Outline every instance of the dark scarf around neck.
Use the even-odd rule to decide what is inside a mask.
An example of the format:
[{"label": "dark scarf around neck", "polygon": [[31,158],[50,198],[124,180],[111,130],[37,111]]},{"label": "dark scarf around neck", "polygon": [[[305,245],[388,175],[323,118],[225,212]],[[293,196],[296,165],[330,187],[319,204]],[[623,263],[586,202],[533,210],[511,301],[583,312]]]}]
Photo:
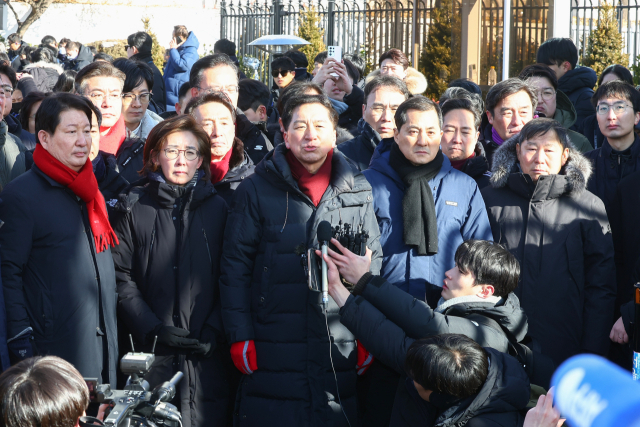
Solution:
[{"label": "dark scarf around neck", "polygon": [[424,165],[414,166],[402,153],[397,143],[393,143],[390,154],[390,165],[399,175],[406,187],[403,202],[404,243],[409,246],[415,246],[419,255],[433,255],[438,253],[438,245],[437,224],[434,198],[429,183],[440,171],[443,163],[443,155],[440,149],[432,161]]}]

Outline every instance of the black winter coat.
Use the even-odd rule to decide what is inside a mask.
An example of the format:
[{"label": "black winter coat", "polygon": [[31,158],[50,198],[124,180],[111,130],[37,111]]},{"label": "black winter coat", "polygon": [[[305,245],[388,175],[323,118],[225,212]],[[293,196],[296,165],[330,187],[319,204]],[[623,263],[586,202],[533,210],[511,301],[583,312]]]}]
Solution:
[{"label": "black winter coat", "polygon": [[137,351],[150,351],[154,336],[154,330],[161,325],[175,326],[190,331],[189,337],[201,340],[204,329],[213,330],[217,347],[212,357],[208,359],[190,352],[158,343],[156,347],[156,360],[147,378],[152,388],[168,379],[179,369],[185,376],[178,385],[179,393],[178,407],[182,414],[184,426],[228,426],[233,401],[229,375],[233,373],[228,347],[225,343],[220,308],[218,281],[223,232],[227,217],[227,205],[210,183],[199,181],[197,185],[177,190],[170,186],[147,178],[121,197],[112,216],[113,227],[121,243],[113,252],[118,292],[118,314],[121,322],[127,326],[134,339]]},{"label": "black winter coat", "polygon": [[[31,75],[38,91],[45,93],[52,92],[53,88],[57,82],[60,75],[64,72],[63,67],[57,64],[52,64],[42,61],[41,61],[27,65],[23,71]],[[29,93],[23,93],[23,97]]]},{"label": "black winter coat", "polygon": [[272,150],[274,146],[271,142],[258,128],[258,127],[249,120],[240,109],[236,108],[236,127],[235,136],[239,138],[244,144],[244,150],[247,152],[253,163],[257,165],[268,152]]},{"label": "black winter coat", "polygon": [[608,213],[610,212],[610,208],[619,182],[624,178],[640,170],[640,137],[636,134],[634,142],[627,151],[618,154],[614,154],[611,146],[605,138],[601,147],[590,152],[585,155],[592,162],[593,173],[587,184],[587,189],[602,200]]},{"label": "black winter coat", "polygon": [[119,196],[130,183],[119,174],[116,157],[110,154],[100,151],[92,162],[95,176],[98,182],[99,189],[103,196],[107,205],[109,212],[115,204]]},{"label": "black winter coat", "polygon": [[486,113],[483,113],[481,122],[479,142],[482,144],[485,154],[486,159],[489,165],[489,169],[493,168],[492,167],[493,156],[496,150],[500,147],[497,143],[493,141],[492,130],[492,126],[489,122]]},{"label": "black winter coat", "polygon": [[466,174],[475,180],[480,190],[488,186],[490,182],[490,178],[491,174],[489,170],[489,165],[482,142],[478,141],[474,150],[475,156],[467,160],[460,170],[462,172]]},{"label": "black winter coat", "polygon": [[122,177],[130,183],[134,183],[141,179],[139,172],[143,169],[144,163],[143,157],[144,153],[145,139],[130,138],[126,138],[117,150],[116,156],[119,172]]},{"label": "black winter coat", "polygon": [[64,64],[64,70],[72,70],[78,72],[88,65],[93,62],[93,55],[90,49],[86,46],[80,45],[78,56],[72,60],[67,60]]},{"label": "black winter coat", "polygon": [[222,180],[214,184],[215,189],[228,205],[231,205],[233,195],[238,186],[242,183],[243,180],[253,174],[256,167],[246,152],[242,151],[242,158],[235,161],[233,153],[230,162],[230,168],[229,170]]},{"label": "black winter coat", "polygon": [[358,123],[358,131],[359,135],[352,139],[339,144],[339,150],[357,166],[360,171],[367,170],[376,147],[382,139],[378,133],[361,117]]},{"label": "black winter coat", "polygon": [[153,72],[154,82],[153,80],[152,94],[152,98],[156,105],[162,110],[155,112],[159,114],[165,110],[166,104],[165,85],[163,75],[153,61],[152,54],[149,52],[135,54],[129,59],[142,62],[150,66]]},{"label": "black winter coat", "polygon": [[577,115],[576,121],[570,129],[575,131],[584,135],[583,123],[585,119],[595,113],[595,108],[591,103],[591,99],[594,94],[593,88],[597,80],[597,76],[594,70],[588,67],[582,66],[577,67],[565,73],[558,81],[558,90],[563,92],[569,99],[575,108]]},{"label": "black winter coat", "polygon": [[606,356],[609,346],[609,333],[613,324],[613,312],[615,297],[615,272],[611,233],[603,203],[600,199],[584,189],[591,172],[589,161],[576,150],[571,148],[568,160],[560,175],[541,176],[535,184],[530,177],[520,172],[516,157],[515,137],[504,143],[495,154],[490,187],[482,190],[495,241],[505,245],[520,261],[520,282],[515,291],[529,320],[529,335],[533,340],[533,349],[551,357],[557,365],[575,354],[587,352]]},{"label": "black winter coat", "polygon": [[349,108],[341,114],[339,116],[338,126],[344,128],[353,135],[358,135],[358,125],[359,121],[362,117],[362,107],[364,103],[364,92],[357,85],[353,85],[351,94],[345,95],[342,102],[344,102]]},{"label": "black winter coat", "polygon": [[14,180],[5,187],[0,206],[0,219],[5,223],[0,229],[0,251],[2,259],[2,281],[7,311],[8,338],[14,337],[32,327],[36,351],[42,355],[56,355],[73,364],[83,376],[96,378],[115,387],[117,358],[118,354],[116,323],[116,288],[114,267],[110,248],[97,254],[84,202],[80,201],[72,191],[50,178],[34,165],[29,171]]},{"label": "black winter coat", "polygon": [[[318,247],[316,232],[319,222],[326,220],[335,226],[339,223],[363,224],[370,236],[367,245],[373,252],[371,270],[377,275],[381,265],[381,252],[378,227],[373,210],[371,188],[365,177],[354,168],[338,150],[334,150],[330,184],[317,207],[298,188],[285,157],[286,147],[281,143],[256,168],[255,174],[246,179],[236,190],[225,234],[220,281],[225,329],[229,343],[255,340],[258,370],[242,379],[235,410],[237,426],[348,426],[336,400],[337,392],[329,350],[332,356],[343,409],[354,427],[356,420],[356,344],[353,335],[339,322],[337,305],[329,298],[327,320],[322,310],[321,292],[309,289],[299,254],[307,248]],[[332,340],[327,337],[327,322]]]}]

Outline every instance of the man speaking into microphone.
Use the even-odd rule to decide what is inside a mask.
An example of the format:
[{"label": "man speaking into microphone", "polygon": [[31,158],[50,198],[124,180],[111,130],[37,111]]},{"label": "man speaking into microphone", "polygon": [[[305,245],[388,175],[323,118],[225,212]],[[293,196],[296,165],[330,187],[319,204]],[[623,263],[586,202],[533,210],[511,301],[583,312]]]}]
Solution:
[{"label": "man speaking into microphone", "polygon": [[335,233],[364,250],[365,246],[372,250],[371,273],[379,274],[382,259],[378,225],[373,211],[371,187],[365,178],[335,147],[338,116],[325,95],[298,97],[287,102],[282,117],[285,143],[278,146],[257,165],[254,175],[247,178],[236,190],[225,232],[220,281],[223,320],[235,366],[244,374],[234,412],[237,425],[266,427],[275,426],[356,426],[358,422],[356,404],[356,378],[371,360],[361,346],[358,350],[355,338],[339,321],[338,307],[331,298],[323,305],[321,264],[311,258],[311,269],[317,273],[310,281],[305,268],[309,264],[300,256],[321,247],[319,240]]}]

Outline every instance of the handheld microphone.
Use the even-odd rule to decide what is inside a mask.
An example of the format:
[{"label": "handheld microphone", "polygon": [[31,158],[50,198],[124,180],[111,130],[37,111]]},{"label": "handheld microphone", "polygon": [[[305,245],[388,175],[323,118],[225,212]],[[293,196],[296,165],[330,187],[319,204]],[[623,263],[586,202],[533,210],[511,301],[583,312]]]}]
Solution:
[{"label": "handheld microphone", "polygon": [[326,308],[328,301],[328,280],[327,265],[323,255],[327,255],[328,251],[328,243],[331,239],[332,235],[332,228],[330,223],[326,220],[320,222],[317,229],[317,238],[321,246],[321,251],[323,256],[322,261],[322,301]]},{"label": "handheld microphone", "polygon": [[564,362],[553,375],[552,384],[555,388],[555,404],[561,415],[567,419],[569,425],[580,427],[640,426],[640,384],[632,379],[630,373],[601,357],[593,355],[577,355]]},{"label": "handheld microphone", "polygon": [[182,372],[178,371],[171,379],[171,380],[160,385],[156,387],[153,393],[154,400],[157,402],[168,402],[172,400],[175,396],[176,392],[176,387],[178,383],[184,376]]}]

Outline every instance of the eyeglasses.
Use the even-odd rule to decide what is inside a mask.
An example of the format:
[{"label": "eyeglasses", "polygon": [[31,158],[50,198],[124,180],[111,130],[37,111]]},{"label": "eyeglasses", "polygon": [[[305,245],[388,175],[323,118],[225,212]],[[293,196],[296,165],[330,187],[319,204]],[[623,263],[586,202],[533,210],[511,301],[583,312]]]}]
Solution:
[{"label": "eyeglasses", "polygon": [[596,108],[597,115],[607,115],[610,109],[612,109],[615,115],[618,116],[624,113],[627,108],[631,108],[633,107],[622,102],[619,102],[612,105],[606,104],[598,104]]},{"label": "eyeglasses", "polygon": [[94,104],[103,102],[105,98],[105,96],[107,96],[110,101],[115,102],[119,100],[123,97],[122,93],[118,92],[113,92],[106,95],[104,93],[92,93],[88,95],[91,100]]},{"label": "eyeglasses", "polygon": [[134,101],[134,100],[138,100],[142,103],[148,103],[150,102],[150,98],[152,94],[151,92],[147,92],[139,95],[136,95],[132,93],[126,93],[122,95],[122,96],[124,103],[128,104]]},{"label": "eyeglasses", "polygon": [[170,160],[174,160],[178,158],[179,155],[182,151],[186,160],[191,161],[196,160],[200,156],[199,152],[193,149],[180,150],[172,148],[167,148],[163,150],[166,158]]},{"label": "eyeglasses", "polygon": [[229,94],[233,94],[238,92],[239,88],[239,86],[235,85],[229,85],[227,86],[213,86],[209,88],[203,88],[197,87],[198,90],[203,91],[206,95],[206,93],[217,92],[223,92]]},{"label": "eyeglasses", "polygon": [[276,78],[280,75],[282,75],[282,77],[286,77],[291,71],[292,70],[272,70],[271,73],[274,78]]},{"label": "eyeglasses", "polygon": [[548,88],[541,91],[538,91],[537,94],[540,97],[544,100],[547,101],[551,100],[556,94],[556,91],[550,88]]},{"label": "eyeglasses", "polygon": [[14,90],[13,90],[12,86],[8,85],[2,85],[1,87],[3,92],[5,96],[9,97],[13,94]]}]

